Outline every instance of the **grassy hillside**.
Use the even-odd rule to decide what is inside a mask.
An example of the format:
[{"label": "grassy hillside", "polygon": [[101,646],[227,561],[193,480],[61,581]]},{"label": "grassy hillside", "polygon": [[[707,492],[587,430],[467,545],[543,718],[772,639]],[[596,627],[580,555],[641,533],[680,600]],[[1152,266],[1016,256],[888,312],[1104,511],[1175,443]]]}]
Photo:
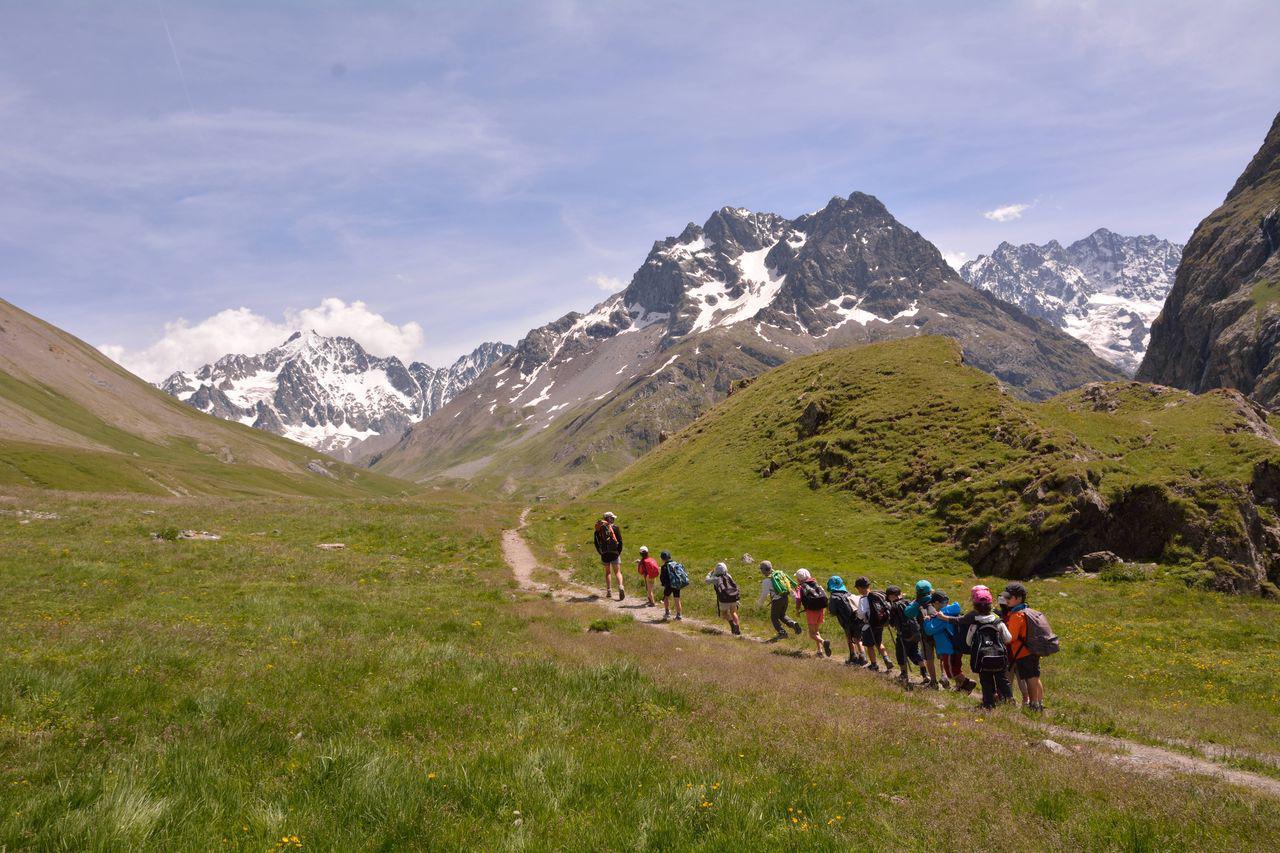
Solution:
[{"label": "grassy hillside", "polygon": [[[1211,591],[1236,588],[1259,567],[1205,554],[1253,543],[1244,528],[1274,524],[1270,507],[1259,500],[1278,449],[1254,411],[1227,393],[1196,396],[1126,383],[1089,387],[1037,405],[1009,399],[984,374],[961,366],[950,342],[929,338],[835,352],[798,360],[763,376],[589,496],[564,506],[538,507],[532,533],[549,558],[560,548],[583,581],[599,583],[599,564],[590,544],[591,523],[605,508],[618,512],[629,547],[669,548],[698,574],[725,559],[742,581],[755,581],[755,569],[740,562],[744,553],[785,566],[908,586],[924,576],[957,598],[981,576],[994,586],[993,568],[1061,568],[1082,551],[1105,545],[1131,560],[1094,576],[1071,574],[1030,581],[1033,602],[1047,610],[1067,644],[1049,668],[1050,704],[1058,722],[1141,737],[1182,737],[1269,751],[1280,731],[1273,709],[1280,698],[1280,655],[1270,637],[1280,604]],[[700,587],[689,596],[696,611],[712,617],[711,595]],[[748,631],[768,636],[764,611],[748,612]],[[1047,562],[1017,561],[1029,555],[1044,554]]]},{"label": "grassy hillside", "polygon": [[395,494],[414,487],[394,479],[337,463],[303,446],[249,427],[226,422],[197,412],[128,373],[83,342],[0,300],[0,489],[27,487],[103,492],[133,492],[158,495],[177,494],[249,495],[285,494],[339,496],[352,493]]},{"label": "grassy hillside", "polygon": [[[585,631],[599,613],[513,592],[495,533],[516,511],[446,492],[409,500],[326,503],[262,500],[94,498],[31,492],[0,504],[0,585],[0,849],[756,849],[1049,848],[1204,849],[1264,844],[1280,827],[1276,801],[1202,778],[1148,779],[1099,759],[1052,754],[1010,715],[980,717],[965,707],[892,691],[873,679],[716,637],[661,634],[631,622],[615,622],[609,635]],[[198,525],[225,534],[221,542],[151,542],[149,529]],[[1000,792],[990,799],[972,795],[979,776]],[[17,508],[53,513],[53,520],[12,516]],[[319,551],[316,542],[346,542],[345,552]]]}]

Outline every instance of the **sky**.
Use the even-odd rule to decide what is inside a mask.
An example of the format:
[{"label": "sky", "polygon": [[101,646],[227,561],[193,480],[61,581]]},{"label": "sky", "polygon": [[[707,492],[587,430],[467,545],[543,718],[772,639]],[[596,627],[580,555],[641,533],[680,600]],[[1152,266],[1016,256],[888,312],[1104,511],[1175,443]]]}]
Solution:
[{"label": "sky", "polygon": [[326,334],[350,334],[375,353],[445,364],[484,340],[516,341],[532,327],[591,305],[624,286],[654,243],[726,204],[796,216],[856,190],[871,193],[958,263],[1008,242],[1072,241],[1101,227],[1183,241],[1224,195],[1259,145],[1280,104],[1280,2],[1254,2],[736,2],[270,2],[152,0],[112,3],[0,0],[0,296],[92,343],[149,380],[235,352],[264,351],[304,324]]}]

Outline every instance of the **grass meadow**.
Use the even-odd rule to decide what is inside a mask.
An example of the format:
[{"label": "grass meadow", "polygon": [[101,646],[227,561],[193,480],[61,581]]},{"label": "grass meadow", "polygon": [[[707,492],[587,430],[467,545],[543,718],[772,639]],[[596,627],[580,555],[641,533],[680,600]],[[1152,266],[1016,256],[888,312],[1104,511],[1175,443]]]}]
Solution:
[{"label": "grass meadow", "polygon": [[[1136,777],[1100,760],[1051,754],[1009,716],[983,717],[962,706],[893,690],[840,668],[778,655],[725,637],[675,634],[517,591],[501,561],[498,532],[514,521],[518,507],[442,491],[411,499],[348,501],[101,498],[14,491],[0,506],[0,850],[784,849],[936,849],[940,846],[1139,850],[1259,846],[1280,827],[1280,803],[1206,779]],[[221,541],[153,541],[151,532],[176,527],[217,531]],[[1050,685],[1074,678],[1067,652]],[[15,515],[21,509],[56,514],[56,519]],[[340,552],[316,549],[321,542],[345,542]],[[586,630],[604,617],[608,632]]]}]

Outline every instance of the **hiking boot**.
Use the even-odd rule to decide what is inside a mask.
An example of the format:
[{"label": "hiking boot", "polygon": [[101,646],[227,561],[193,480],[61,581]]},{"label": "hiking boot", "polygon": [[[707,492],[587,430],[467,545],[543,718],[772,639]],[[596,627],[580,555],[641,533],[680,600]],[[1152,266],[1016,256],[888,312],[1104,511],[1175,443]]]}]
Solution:
[{"label": "hiking boot", "polygon": [[869,671],[878,672],[881,670],[877,662],[870,662],[866,667]]},{"label": "hiking boot", "polygon": [[681,614],[678,614],[674,617],[676,621],[682,621],[682,617],[683,618]]},{"label": "hiking boot", "polygon": [[774,635],[774,641],[780,641],[787,638],[788,634],[784,631],[780,631]]},{"label": "hiking boot", "polygon": [[1027,710],[1031,711],[1033,713],[1042,714],[1044,711],[1043,702],[1031,702],[1029,705]]},{"label": "hiking boot", "polygon": [[885,673],[891,673],[894,668],[894,664],[886,659],[885,664]]},{"label": "hiking boot", "polygon": [[941,678],[940,683],[942,689],[950,689],[951,684],[948,678],[944,676]]},{"label": "hiking boot", "polygon": [[939,681],[930,679],[925,682],[930,690],[940,690],[942,686]]},{"label": "hiking boot", "polygon": [[799,635],[801,632],[801,627],[798,622],[791,622],[790,625],[796,635]]},{"label": "hiking boot", "polygon": [[822,642],[824,652],[827,657],[831,657],[831,644],[829,640],[824,639]]},{"label": "hiking boot", "polygon": [[732,634],[736,636],[741,636],[740,626],[735,624],[730,624]]},{"label": "hiking boot", "polygon": [[618,601],[623,601],[625,598],[625,591],[621,589],[619,591],[618,597]]},{"label": "hiking boot", "polygon": [[844,665],[851,666],[859,666],[860,664],[856,657],[851,655],[846,661]]}]

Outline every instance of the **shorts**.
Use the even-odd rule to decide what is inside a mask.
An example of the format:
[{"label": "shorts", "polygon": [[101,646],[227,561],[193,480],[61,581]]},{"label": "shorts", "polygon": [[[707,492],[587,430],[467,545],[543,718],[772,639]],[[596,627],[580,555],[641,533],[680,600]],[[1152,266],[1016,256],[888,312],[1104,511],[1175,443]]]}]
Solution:
[{"label": "shorts", "polygon": [[663,588],[663,598],[671,597],[680,598],[682,589],[665,586]]},{"label": "shorts", "polygon": [[722,617],[727,617],[738,612],[739,606],[739,602],[717,602],[719,614]]},{"label": "shorts", "polygon": [[878,626],[864,625],[862,632],[862,644],[878,648],[883,644],[883,638],[884,626]]},{"label": "shorts", "polygon": [[927,634],[923,636],[922,647],[924,660],[931,661],[935,659],[935,642],[933,638]]},{"label": "shorts", "polygon": [[620,562],[621,554],[614,554],[604,553],[600,555],[603,565],[612,565]]},{"label": "shorts", "polygon": [[819,627],[823,624],[826,614],[826,610],[806,610],[805,614],[808,625],[810,629],[815,629]]},{"label": "shorts", "polygon": [[940,654],[939,659],[942,665],[943,673],[948,677],[954,679],[959,679],[963,677],[963,655],[960,653],[952,653],[950,654]]},{"label": "shorts", "polygon": [[1018,678],[1023,680],[1040,677],[1040,660],[1039,656],[1033,655],[1028,655],[1014,660],[1013,667]]}]

